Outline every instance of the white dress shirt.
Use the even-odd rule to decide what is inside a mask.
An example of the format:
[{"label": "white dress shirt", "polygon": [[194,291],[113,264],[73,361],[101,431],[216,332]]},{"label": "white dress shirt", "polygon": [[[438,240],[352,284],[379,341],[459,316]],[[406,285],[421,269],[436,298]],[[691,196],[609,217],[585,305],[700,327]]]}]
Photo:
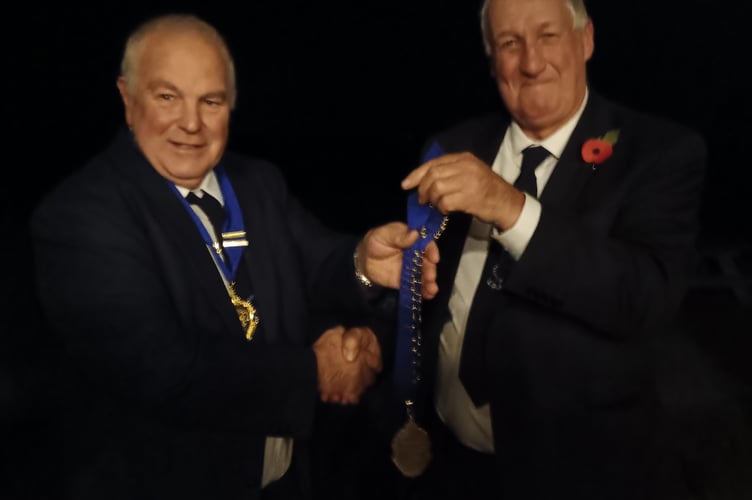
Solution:
[{"label": "white dress shirt", "polygon": [[[451,314],[440,335],[438,366],[435,390],[436,411],[441,419],[455,434],[461,443],[480,452],[494,453],[494,447],[489,404],[475,407],[459,378],[459,367],[462,347],[468,316],[476,289],[479,284],[491,237],[495,238],[516,260],[520,258],[537,227],[543,209],[537,198],[525,193],[526,197],[522,211],[514,226],[501,233],[489,224],[473,218],[463,249],[448,306]],[[539,197],[542,192],[580,117],[587,101],[587,93],[579,110],[562,128],[541,142],[535,142],[528,138],[514,121],[508,127],[492,166],[493,171],[510,183],[514,183],[520,172],[523,150],[533,144],[543,146],[552,154],[535,169]]]}]

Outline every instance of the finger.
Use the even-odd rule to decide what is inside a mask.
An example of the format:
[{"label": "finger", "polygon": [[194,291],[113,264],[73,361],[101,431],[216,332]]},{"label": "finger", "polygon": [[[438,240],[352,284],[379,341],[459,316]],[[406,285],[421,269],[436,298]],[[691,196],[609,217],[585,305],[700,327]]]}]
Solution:
[{"label": "finger", "polygon": [[362,355],[360,356],[364,359],[364,363],[367,367],[376,372],[380,372],[382,369],[382,360],[381,351],[379,347],[377,342],[374,342],[373,345],[369,345],[368,348],[362,350]]},{"label": "finger", "polygon": [[339,395],[337,402],[341,404],[354,404],[358,402],[362,393],[364,389],[363,383],[359,381],[357,382],[353,380],[345,387],[344,387]]},{"label": "finger", "polygon": [[421,285],[422,297],[428,299],[435,297],[438,292],[438,285],[436,281],[436,271],[435,267],[429,267],[423,270],[422,283]]},{"label": "finger", "polygon": [[372,328],[366,326],[362,327],[361,342],[362,350],[370,352],[380,353],[380,347],[379,340]]},{"label": "finger", "polygon": [[431,300],[437,295],[439,290],[438,285],[434,282],[430,282],[432,283],[427,283],[423,285],[422,290],[422,298],[427,300]]},{"label": "finger", "polygon": [[362,358],[364,359],[364,363],[365,367],[375,373],[379,373],[383,370],[381,354],[370,352],[366,352]]},{"label": "finger", "polygon": [[420,182],[431,167],[433,163],[428,162],[421,165],[410,172],[401,182],[401,186],[403,190],[409,190],[415,188]]},{"label": "finger", "polygon": [[342,398],[341,404],[345,405],[349,405],[356,404],[359,402],[359,395],[353,394],[349,394]]},{"label": "finger", "polygon": [[366,368],[363,370],[362,379],[363,384],[361,392],[367,387],[371,386],[375,382],[376,378],[376,373],[372,370]]},{"label": "finger", "polygon": [[383,361],[380,349],[369,351],[368,366],[377,373],[381,372],[383,368]]},{"label": "finger", "polygon": [[325,403],[336,403],[340,400],[339,399],[336,394],[329,391],[324,392],[320,393],[320,400]]},{"label": "finger", "polygon": [[315,342],[313,347],[315,351],[324,351],[329,348],[335,347],[341,343],[341,336],[345,330],[343,326],[339,325],[324,331]]},{"label": "finger", "polygon": [[422,297],[429,299],[434,297],[438,292],[438,285],[436,281],[437,277],[437,266],[439,259],[439,251],[435,241],[431,241],[426,247],[423,258],[422,275]]},{"label": "finger", "polygon": [[408,190],[414,188],[419,185],[427,173],[431,170],[440,165],[454,163],[461,160],[465,155],[462,153],[450,153],[432,159],[424,163],[409,173],[401,182],[401,186],[404,190]]},{"label": "finger", "polygon": [[426,247],[424,251],[423,257],[423,261],[424,265],[428,262],[429,264],[436,265],[439,263],[440,258],[440,254],[439,249],[437,243],[433,240],[431,240]]}]

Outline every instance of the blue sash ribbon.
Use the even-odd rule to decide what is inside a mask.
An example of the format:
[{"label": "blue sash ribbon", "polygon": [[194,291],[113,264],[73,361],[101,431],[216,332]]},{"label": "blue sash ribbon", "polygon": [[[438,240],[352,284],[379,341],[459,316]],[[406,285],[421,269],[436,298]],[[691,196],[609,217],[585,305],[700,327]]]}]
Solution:
[{"label": "blue sash ribbon", "polygon": [[[420,380],[421,337],[422,275],[423,252],[431,240],[438,238],[446,225],[446,217],[429,204],[419,204],[417,192],[411,192],[407,198],[407,224],[409,228],[418,230],[421,236],[411,247],[403,251],[403,257],[399,295],[398,323],[393,380],[400,399],[406,404],[409,413],[415,397]],[[438,143],[434,143],[429,149],[424,157],[424,162],[444,154]]]}]

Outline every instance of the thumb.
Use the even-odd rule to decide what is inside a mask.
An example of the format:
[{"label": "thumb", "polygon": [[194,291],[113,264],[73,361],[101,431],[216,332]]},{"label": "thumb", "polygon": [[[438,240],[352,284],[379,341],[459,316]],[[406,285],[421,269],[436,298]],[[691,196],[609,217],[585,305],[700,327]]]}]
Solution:
[{"label": "thumb", "polygon": [[351,329],[343,333],[342,344],[342,351],[344,359],[349,362],[355,361],[358,357],[360,349],[360,342],[359,335],[357,335],[357,330]]},{"label": "thumb", "polygon": [[411,247],[418,239],[420,235],[416,229],[409,229],[408,227],[407,231],[401,234],[399,240],[398,244],[404,249]]}]

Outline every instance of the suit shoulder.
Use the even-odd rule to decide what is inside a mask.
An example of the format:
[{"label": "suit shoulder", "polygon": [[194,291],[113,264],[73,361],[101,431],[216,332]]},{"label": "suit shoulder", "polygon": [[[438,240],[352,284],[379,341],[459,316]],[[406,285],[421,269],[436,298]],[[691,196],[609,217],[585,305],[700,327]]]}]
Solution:
[{"label": "suit shoulder", "polygon": [[99,152],[81,164],[73,168],[63,176],[49,182],[44,188],[36,202],[34,212],[40,211],[51,205],[56,210],[71,203],[86,202],[93,198],[110,196],[111,192],[117,187],[117,179],[109,174],[110,169],[106,168],[110,162],[107,152]]},{"label": "suit shoulder", "polygon": [[708,147],[704,135],[690,126],[671,118],[657,114],[638,111],[634,113],[638,124],[637,130],[641,131],[642,142],[645,150],[653,150],[664,151],[666,155],[671,151],[682,157],[691,156],[705,161]]},{"label": "suit shoulder", "polygon": [[615,115],[621,117],[619,121],[629,125],[629,127],[640,132],[644,141],[661,143],[672,142],[687,142],[694,143],[700,147],[705,148],[705,139],[699,130],[675,119],[655,112],[638,109],[619,103],[609,101]]},{"label": "suit shoulder", "polygon": [[280,166],[269,160],[257,156],[231,151],[227,151],[223,157],[221,164],[230,177],[236,182],[241,182],[247,185],[263,186],[263,191],[267,192],[272,191],[287,191],[287,180]]},{"label": "suit shoulder", "polygon": [[626,162],[633,165],[645,165],[652,169],[659,165],[682,172],[702,175],[706,165],[708,150],[706,139],[699,131],[684,123],[662,114],[637,108],[595,96],[593,103],[597,111],[593,123],[607,126],[600,133],[613,129],[619,130],[618,143],[616,147],[624,154]]},{"label": "suit shoulder", "polygon": [[282,172],[279,166],[271,161],[257,156],[231,151],[227,151],[224,155],[221,163],[226,170],[238,173],[244,173],[250,175],[278,177],[282,177]]},{"label": "suit shoulder", "polygon": [[475,137],[489,130],[496,130],[504,124],[503,116],[498,113],[486,113],[488,114],[479,115],[464,119],[446,128],[435,133],[432,138],[444,141],[461,140]]}]

